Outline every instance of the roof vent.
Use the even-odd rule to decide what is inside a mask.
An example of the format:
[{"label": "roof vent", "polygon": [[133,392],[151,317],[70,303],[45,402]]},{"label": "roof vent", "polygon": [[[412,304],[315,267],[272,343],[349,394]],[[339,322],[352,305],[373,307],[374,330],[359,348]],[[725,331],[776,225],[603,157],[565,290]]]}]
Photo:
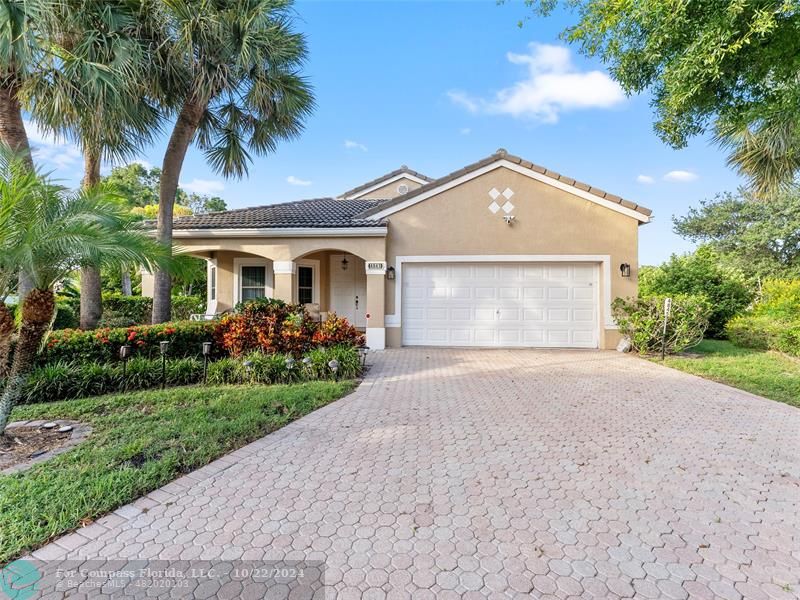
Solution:
[{"label": "roof vent", "polygon": [[408,185],[404,184],[400,184],[397,188],[397,192],[401,195],[408,193],[409,189]]}]

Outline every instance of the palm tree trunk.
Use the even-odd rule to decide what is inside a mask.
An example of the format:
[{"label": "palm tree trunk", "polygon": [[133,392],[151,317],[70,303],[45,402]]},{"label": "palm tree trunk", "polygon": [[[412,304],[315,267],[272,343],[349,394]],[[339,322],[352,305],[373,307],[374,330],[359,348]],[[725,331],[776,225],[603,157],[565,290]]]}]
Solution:
[{"label": "palm tree trunk", "polygon": [[37,289],[32,289],[26,298],[22,306],[22,323],[10,373],[0,401],[0,434],[4,433],[12,409],[21,397],[27,374],[32,370],[37,355],[54,316],[55,308],[55,300],[53,291],[49,289]]},{"label": "palm tree trunk", "polygon": [[[80,328],[86,330],[96,328],[102,315],[101,278],[100,271],[97,267],[90,265],[84,265],[81,270],[80,299]],[[85,165],[84,170],[83,188],[89,189],[100,183],[100,156],[88,149],[84,149],[84,156]]]},{"label": "palm tree trunk", "polygon": [[0,378],[6,378],[10,365],[10,355],[11,342],[15,327],[15,323],[14,318],[10,310],[5,303],[0,302]]},{"label": "palm tree trunk", "polygon": [[[30,146],[24,125],[20,104],[18,98],[18,85],[14,76],[9,76],[0,86],[0,140],[10,147],[14,151],[20,153],[30,168],[33,168]],[[1,76],[0,81],[4,81]]]},{"label": "palm tree trunk", "polygon": [[121,271],[121,283],[122,295],[127,296],[132,296],[132,285],[130,273],[129,269],[127,267],[123,267]]},{"label": "palm tree trunk", "polygon": [[[172,244],[173,210],[179,179],[186,153],[198,127],[206,106],[200,104],[193,99],[188,99],[182,108],[172,132],[163,160],[159,192],[159,208],[157,226],[157,242],[171,248]],[[153,324],[161,323],[171,319],[171,276],[167,271],[157,270],[154,277],[154,293],[152,319]]]},{"label": "palm tree trunk", "polygon": [[[29,168],[34,169],[29,142],[25,128],[18,96],[18,84],[14,75],[0,74],[0,102],[0,141],[16,152],[20,153]],[[28,278],[20,272],[17,293],[20,306],[31,287]]]}]

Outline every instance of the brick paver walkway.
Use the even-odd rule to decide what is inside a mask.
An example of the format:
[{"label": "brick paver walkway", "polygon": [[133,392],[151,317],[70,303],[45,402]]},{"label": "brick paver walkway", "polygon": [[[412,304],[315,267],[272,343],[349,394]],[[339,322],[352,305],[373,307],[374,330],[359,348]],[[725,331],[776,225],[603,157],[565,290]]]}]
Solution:
[{"label": "brick paver walkway", "polygon": [[[37,557],[212,559],[324,559],[330,598],[465,598],[506,597],[794,598],[800,589],[800,456],[800,410],[614,352],[494,350],[402,349],[370,355],[372,367],[362,386],[353,394],[298,421],[35,553]],[[242,589],[210,590],[203,593],[238,596]]]}]

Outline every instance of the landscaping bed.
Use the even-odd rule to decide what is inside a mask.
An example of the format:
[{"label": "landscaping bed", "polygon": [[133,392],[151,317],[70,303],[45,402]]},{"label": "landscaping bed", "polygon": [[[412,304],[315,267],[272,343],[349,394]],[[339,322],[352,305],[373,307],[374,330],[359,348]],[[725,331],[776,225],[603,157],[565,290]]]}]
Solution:
[{"label": "landscaping bed", "polygon": [[800,360],[777,352],[743,348],[723,340],[706,340],[690,349],[688,355],[667,356],[664,364],[670,367],[735,387],[752,393],[800,408]]},{"label": "landscaping bed", "polygon": [[0,477],[0,565],[38,546],[57,536],[90,523],[95,519],[296,419],[343,396],[354,388],[354,381],[313,381],[289,385],[186,387],[21,406],[12,411],[12,420],[69,419],[90,425],[93,433],[80,445],[22,473]]}]

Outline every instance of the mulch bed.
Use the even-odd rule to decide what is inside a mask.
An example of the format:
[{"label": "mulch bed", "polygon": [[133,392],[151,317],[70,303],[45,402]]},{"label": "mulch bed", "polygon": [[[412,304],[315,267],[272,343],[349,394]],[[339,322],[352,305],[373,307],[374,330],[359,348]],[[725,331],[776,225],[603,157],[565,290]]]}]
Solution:
[{"label": "mulch bed", "polygon": [[63,447],[71,441],[71,432],[59,433],[56,428],[50,430],[39,427],[22,426],[8,429],[5,435],[0,436],[0,470],[14,466],[28,461],[52,450]]}]

